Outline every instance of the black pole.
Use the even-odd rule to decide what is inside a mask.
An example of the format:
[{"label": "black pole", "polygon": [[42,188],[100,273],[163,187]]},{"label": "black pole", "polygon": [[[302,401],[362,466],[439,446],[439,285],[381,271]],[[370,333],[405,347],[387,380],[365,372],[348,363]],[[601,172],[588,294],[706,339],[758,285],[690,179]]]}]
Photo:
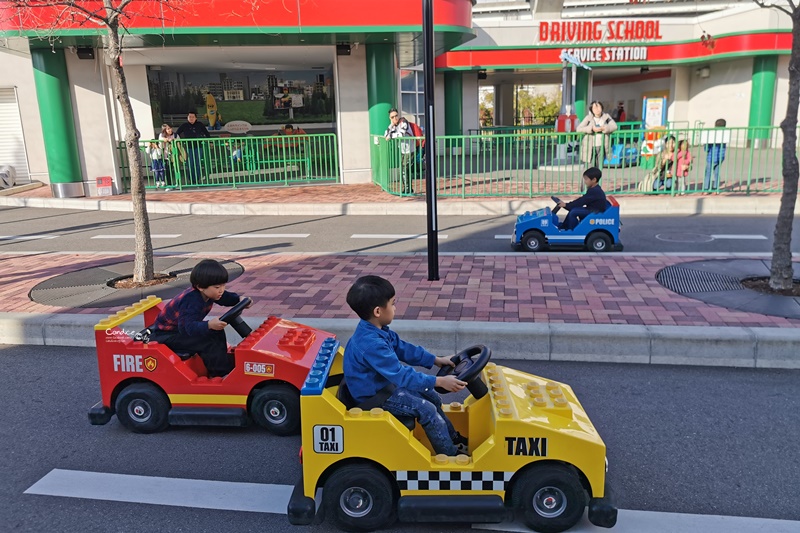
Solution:
[{"label": "black pole", "polygon": [[424,81],[425,129],[425,171],[427,219],[428,265],[428,281],[439,280],[438,255],[438,225],[436,203],[435,165],[436,159],[436,149],[434,115],[434,95],[435,78],[434,43],[433,0],[423,0],[423,59]]}]

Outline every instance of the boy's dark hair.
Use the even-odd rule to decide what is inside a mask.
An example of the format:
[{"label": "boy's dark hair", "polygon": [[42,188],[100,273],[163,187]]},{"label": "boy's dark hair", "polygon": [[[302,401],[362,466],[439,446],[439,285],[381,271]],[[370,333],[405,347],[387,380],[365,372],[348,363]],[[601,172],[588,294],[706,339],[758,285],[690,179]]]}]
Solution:
[{"label": "boy's dark hair", "polygon": [[599,182],[602,177],[602,172],[599,168],[595,167],[591,167],[586,169],[583,175],[591,179],[594,179]]},{"label": "boy's dark hair", "polygon": [[211,259],[204,259],[197,264],[192,270],[190,276],[190,282],[193,288],[199,288],[204,289],[214,285],[226,284],[229,278],[228,272],[222,264],[215,260]]},{"label": "boy's dark hair", "polygon": [[725,119],[721,118],[715,121],[715,127],[725,127],[726,125],[727,124]]},{"label": "boy's dark hair", "polygon": [[351,308],[361,319],[366,320],[372,319],[374,307],[384,307],[395,295],[395,290],[392,284],[387,280],[382,277],[371,275],[358,278],[348,292],[346,298],[347,303]]},{"label": "boy's dark hair", "polygon": [[399,112],[398,109],[393,107],[393,108],[390,109],[388,113],[390,114],[394,113],[398,113],[399,116]]},{"label": "boy's dark hair", "polygon": [[284,126],[284,130],[289,129],[294,129],[294,126],[291,124],[287,124]]}]

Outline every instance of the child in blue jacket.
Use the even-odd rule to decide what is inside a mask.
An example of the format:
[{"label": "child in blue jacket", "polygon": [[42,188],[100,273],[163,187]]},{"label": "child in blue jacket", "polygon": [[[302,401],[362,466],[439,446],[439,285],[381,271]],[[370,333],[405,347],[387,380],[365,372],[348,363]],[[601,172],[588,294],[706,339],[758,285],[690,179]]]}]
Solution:
[{"label": "child in blue jacket", "polygon": [[388,327],[394,317],[396,300],[394,287],[389,281],[377,276],[364,276],[357,280],[347,293],[347,303],[361,319],[353,335],[346,345],[343,364],[345,380],[350,393],[357,404],[374,403],[397,416],[412,416],[420,422],[436,453],[453,456],[459,453],[466,453],[467,440],[457,432],[442,410],[442,402],[434,387],[441,387],[451,392],[461,391],[467,384],[452,375],[439,377],[422,373],[407,365],[417,365],[431,368],[434,364],[439,367],[453,364],[448,357],[436,357],[421,347],[403,341]]}]

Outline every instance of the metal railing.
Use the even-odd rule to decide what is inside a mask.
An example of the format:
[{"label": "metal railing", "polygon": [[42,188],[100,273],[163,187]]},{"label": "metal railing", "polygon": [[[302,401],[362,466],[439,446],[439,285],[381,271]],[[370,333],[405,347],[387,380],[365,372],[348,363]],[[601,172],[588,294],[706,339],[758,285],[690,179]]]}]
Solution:
[{"label": "metal railing", "polygon": [[[189,188],[226,187],[234,188],[258,185],[288,185],[298,183],[336,182],[340,179],[337,139],[335,133],[288,136],[250,137],[235,137],[186,140],[182,139],[169,142],[154,140],[140,141],[146,189],[160,188],[180,190]],[[123,187],[126,191],[130,189],[130,170],[125,143],[121,142],[118,146]]]},{"label": "metal railing", "polygon": [[[746,194],[780,192],[782,188],[781,130],[777,127],[733,128],[669,128],[655,130],[621,129],[610,136],[611,149],[599,166],[603,169],[602,187],[608,193],[673,195],[730,192]],[[593,164],[587,163],[595,141],[595,136],[578,133],[551,133],[474,135],[437,137],[436,186],[438,195],[444,197],[525,197],[581,194],[583,189],[582,171]],[[416,139],[413,152],[407,154],[410,138],[386,140],[375,136],[373,156],[373,181],[388,192],[401,195],[410,189],[417,193],[424,192],[423,146],[419,146],[422,139]],[[686,140],[691,158],[689,166],[678,160],[678,144]],[[670,156],[666,146],[671,137],[675,142],[675,155]]]}]

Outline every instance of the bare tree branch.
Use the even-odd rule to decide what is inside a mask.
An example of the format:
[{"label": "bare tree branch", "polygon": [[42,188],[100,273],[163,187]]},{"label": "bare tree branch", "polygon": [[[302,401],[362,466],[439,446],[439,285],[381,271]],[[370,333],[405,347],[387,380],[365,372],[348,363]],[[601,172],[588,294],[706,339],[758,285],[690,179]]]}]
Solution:
[{"label": "bare tree branch", "polygon": [[791,11],[780,5],[776,5],[771,2],[768,4],[763,0],[753,0],[754,3],[760,7],[765,8],[773,8],[782,11],[790,16],[793,16],[797,9],[792,0],[787,0],[787,1],[791,7]]}]

